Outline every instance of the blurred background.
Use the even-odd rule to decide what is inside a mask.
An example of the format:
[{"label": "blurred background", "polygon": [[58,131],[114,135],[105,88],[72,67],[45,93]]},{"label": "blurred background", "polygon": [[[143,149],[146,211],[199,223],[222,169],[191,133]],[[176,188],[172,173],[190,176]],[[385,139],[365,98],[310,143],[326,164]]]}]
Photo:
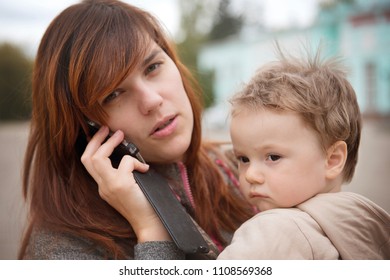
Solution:
[{"label": "blurred background", "polygon": [[[228,116],[229,106],[227,99],[246,82],[258,67],[274,58],[274,40],[278,41],[282,48],[291,52],[302,50],[302,45],[314,49],[321,44],[324,55],[341,55],[350,71],[349,78],[355,89],[364,118],[360,156],[354,179],[344,190],[358,192],[368,197],[390,212],[390,6],[390,0],[194,0],[190,1],[170,0],[130,0],[124,1],[150,11],[163,22],[173,40],[177,43],[180,55],[199,81],[205,93],[204,134],[206,138],[218,140],[229,140],[228,128],[229,122]],[[15,259],[26,216],[26,212],[21,192],[21,171],[24,153],[26,147],[31,106],[30,100],[31,88],[30,80],[33,62],[42,35],[53,18],[65,8],[80,1],[64,0],[12,0],[0,0],[0,204],[0,259]]]}]

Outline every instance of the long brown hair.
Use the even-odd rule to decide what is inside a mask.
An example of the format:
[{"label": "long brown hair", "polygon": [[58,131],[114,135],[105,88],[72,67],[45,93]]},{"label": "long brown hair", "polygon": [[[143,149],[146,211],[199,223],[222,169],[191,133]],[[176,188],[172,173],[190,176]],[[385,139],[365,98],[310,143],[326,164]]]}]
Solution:
[{"label": "long brown hair", "polygon": [[132,70],[152,39],[168,54],[178,67],[194,113],[194,129],[190,147],[186,155],[186,163],[197,206],[195,216],[200,226],[223,242],[219,230],[233,231],[250,216],[250,209],[242,199],[232,194],[219,171],[208,155],[208,150],[201,143],[201,121],[202,107],[199,90],[196,83],[185,66],[181,64],[174,48],[168,40],[157,20],[148,13],[133,6],[114,0],[86,1],[69,7],[54,19],[43,36],[36,59],[33,75],[33,108],[29,141],[25,157],[23,188],[24,195],[30,202],[30,222],[19,253],[19,259],[24,256],[33,225],[43,225],[53,230],[69,232],[93,240],[107,250],[107,257],[124,258],[128,255],[132,256],[132,248],[136,242],[136,238],[128,222],[113,208],[99,197],[96,183],[90,176],[81,163],[80,158],[87,143],[85,118],[94,119],[104,124],[107,116],[97,100],[112,91]]}]

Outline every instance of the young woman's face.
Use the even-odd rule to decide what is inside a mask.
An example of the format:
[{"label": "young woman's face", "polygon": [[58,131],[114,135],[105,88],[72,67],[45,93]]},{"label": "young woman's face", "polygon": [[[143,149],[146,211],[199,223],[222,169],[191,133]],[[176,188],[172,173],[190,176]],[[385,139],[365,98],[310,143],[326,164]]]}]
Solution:
[{"label": "young woman's face", "polygon": [[118,87],[115,91],[100,100],[104,109],[108,114],[107,124],[112,131],[122,130],[127,140],[133,142],[139,149],[146,162],[155,163],[165,163],[183,160],[183,156],[190,145],[194,122],[191,105],[183,85],[181,76],[176,66],[172,60],[156,43],[152,42],[149,49],[139,65]]},{"label": "young woman's face", "polygon": [[235,154],[239,161],[240,185],[245,196],[250,203],[258,207],[261,212],[274,208],[283,208],[295,206],[319,193],[331,191],[327,185],[326,176],[326,156],[315,133],[305,125],[303,121],[295,112],[280,112],[266,109],[254,112],[250,110],[240,112],[231,119],[231,136]]}]

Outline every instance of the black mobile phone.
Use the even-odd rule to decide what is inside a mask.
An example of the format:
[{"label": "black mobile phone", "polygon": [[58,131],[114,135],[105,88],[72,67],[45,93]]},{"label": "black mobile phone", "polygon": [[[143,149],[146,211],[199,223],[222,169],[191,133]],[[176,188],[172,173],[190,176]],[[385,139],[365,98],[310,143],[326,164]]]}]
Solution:
[{"label": "black mobile phone", "polygon": [[[145,195],[174,241],[178,248],[188,254],[203,253],[209,252],[209,247],[190,216],[174,194],[171,188],[165,179],[151,168],[145,174],[137,171],[132,171],[136,181]],[[113,167],[117,168],[122,157],[127,154],[135,157],[142,162],[145,162],[136,146],[132,143],[125,140],[114,149],[114,151],[110,157]],[[88,120],[89,131],[91,136],[97,132],[100,126],[95,123]]]}]

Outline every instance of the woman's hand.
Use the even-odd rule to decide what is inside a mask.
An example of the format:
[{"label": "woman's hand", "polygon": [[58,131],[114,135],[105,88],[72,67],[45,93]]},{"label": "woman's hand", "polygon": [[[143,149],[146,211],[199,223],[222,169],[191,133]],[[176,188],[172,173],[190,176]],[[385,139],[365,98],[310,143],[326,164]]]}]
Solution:
[{"label": "woman's hand", "polygon": [[124,135],[122,131],[116,131],[103,145],[102,143],[109,133],[108,127],[103,126],[92,138],[88,144],[81,158],[82,163],[90,174],[98,184],[99,195],[129,221],[137,236],[139,242],[169,240],[171,239],[163,225],[136,182],[133,175],[133,169],[142,172],[146,172],[150,167],[127,154],[123,157],[117,169],[113,168],[109,157],[112,153],[115,147],[123,141]]}]

